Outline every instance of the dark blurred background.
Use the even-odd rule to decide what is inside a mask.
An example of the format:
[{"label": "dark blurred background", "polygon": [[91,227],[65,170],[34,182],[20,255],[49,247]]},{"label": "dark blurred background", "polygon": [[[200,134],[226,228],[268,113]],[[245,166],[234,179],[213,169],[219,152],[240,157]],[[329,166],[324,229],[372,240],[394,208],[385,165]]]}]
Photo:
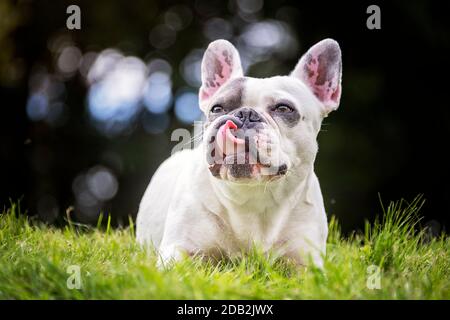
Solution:
[{"label": "dark blurred background", "polygon": [[[321,183],[328,215],[337,215],[346,232],[363,226],[364,219],[372,220],[380,212],[379,193],[384,202],[423,194],[426,202],[422,212],[425,222],[438,231],[448,225],[450,212],[449,160],[447,154],[449,131],[449,26],[448,22],[449,2],[411,1],[370,2],[276,1],[263,0],[131,1],[0,1],[0,206],[7,207],[10,200],[22,199],[22,207],[51,223],[62,221],[67,209],[73,207],[72,218],[85,223],[96,222],[100,212],[111,213],[116,223],[127,224],[129,215],[135,217],[140,199],[153,173],[177,143],[170,141],[171,132],[177,128],[192,129],[193,121],[200,119],[197,98],[202,53],[210,41],[219,38],[229,39],[240,51],[246,73],[251,76],[262,77],[288,73],[300,57],[310,46],[324,38],[332,37],[340,43],[343,53],[343,93],[340,108],[326,119],[319,140],[320,149],[315,167]],[[375,3],[381,7],[381,30],[368,30],[366,7]],[[81,9],[81,30],[68,30],[66,7],[76,3]]]}]

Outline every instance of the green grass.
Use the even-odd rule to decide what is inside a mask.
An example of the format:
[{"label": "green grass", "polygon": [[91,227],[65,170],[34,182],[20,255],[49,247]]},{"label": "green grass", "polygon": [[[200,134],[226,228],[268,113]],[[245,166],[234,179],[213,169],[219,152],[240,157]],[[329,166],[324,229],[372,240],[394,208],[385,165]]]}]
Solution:
[{"label": "green grass", "polygon": [[[335,219],[330,219],[330,233],[324,270],[296,268],[288,263],[262,254],[257,249],[245,258],[215,264],[203,262],[197,259],[186,259],[167,270],[159,271],[155,266],[155,255],[140,249],[134,240],[133,227],[119,230],[81,226],[70,224],[63,228],[50,227],[21,215],[18,205],[14,204],[0,216],[0,299],[450,299],[450,240],[444,236],[427,241],[424,232],[419,232],[417,213],[422,203],[419,197],[410,203],[403,201],[392,203],[384,211],[383,218],[372,225],[367,224],[364,234],[355,234],[346,238],[341,235],[339,225]],[[72,265],[80,266],[82,286],[80,290],[67,288],[67,280],[70,275],[66,269]],[[371,265],[379,266],[381,289],[368,289],[367,284]]]}]

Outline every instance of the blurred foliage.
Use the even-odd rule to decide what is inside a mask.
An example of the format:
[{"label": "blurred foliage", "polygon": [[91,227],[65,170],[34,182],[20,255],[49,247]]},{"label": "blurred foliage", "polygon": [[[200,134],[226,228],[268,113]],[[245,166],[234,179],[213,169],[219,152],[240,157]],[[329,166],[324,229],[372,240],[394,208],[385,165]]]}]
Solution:
[{"label": "blurred foliage", "polygon": [[[378,192],[385,199],[395,199],[423,193],[428,200],[423,210],[427,218],[445,223],[449,206],[450,186],[440,183],[449,179],[446,157],[429,157],[447,143],[444,137],[449,137],[448,114],[445,81],[438,81],[435,73],[448,67],[449,31],[447,19],[448,2],[382,3],[382,30],[366,29],[366,9],[370,2],[360,1],[348,4],[261,0],[133,1],[42,1],[0,1],[0,91],[2,103],[0,122],[0,155],[2,160],[0,194],[0,204],[8,204],[8,198],[24,197],[25,206],[45,220],[61,219],[66,209],[73,206],[75,217],[84,222],[96,221],[99,211],[111,212],[115,223],[127,223],[128,215],[135,216],[140,199],[154,171],[176,143],[170,141],[170,133],[177,128],[192,129],[190,116],[196,116],[196,106],[187,108],[198,88],[199,60],[208,43],[215,38],[227,38],[239,48],[248,76],[263,77],[288,73],[308,47],[327,36],[337,39],[343,49],[343,94],[340,109],[325,120],[319,139],[320,149],[315,167],[323,190],[327,212],[339,217],[345,231],[362,225],[365,218],[371,219],[378,211]],[[66,30],[66,7],[75,3],[81,7],[81,30]],[[145,81],[156,81],[158,90],[149,91]],[[163,111],[155,114],[155,96],[163,97],[158,101]],[[105,72],[92,72],[110,58]],[[420,107],[436,108],[433,113]]]},{"label": "blurred foliage", "polygon": [[19,58],[15,57],[15,43],[11,36],[12,31],[24,20],[23,16],[23,12],[20,12],[17,6],[13,6],[10,1],[1,1],[0,4],[0,78],[0,85],[12,85],[18,82],[21,78],[23,71],[23,62]]}]

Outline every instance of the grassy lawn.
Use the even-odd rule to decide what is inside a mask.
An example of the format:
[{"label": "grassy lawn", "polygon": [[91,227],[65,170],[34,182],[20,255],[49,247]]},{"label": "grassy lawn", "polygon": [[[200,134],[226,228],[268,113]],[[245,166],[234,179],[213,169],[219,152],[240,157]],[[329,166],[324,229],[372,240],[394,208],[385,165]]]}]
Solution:
[{"label": "grassy lawn", "polygon": [[[160,271],[155,268],[155,255],[140,249],[134,240],[133,229],[113,230],[109,228],[93,228],[69,224],[62,229],[43,225],[18,213],[18,205],[13,205],[0,216],[0,299],[450,299],[450,240],[445,236],[435,239],[426,239],[424,232],[419,232],[417,215],[422,201],[418,198],[410,203],[402,202],[393,203],[384,210],[384,218],[372,225],[367,224],[364,234],[358,234],[345,238],[341,236],[337,220],[331,219],[327,254],[324,271],[309,268],[299,270],[288,263],[263,255],[256,250],[245,258],[214,264],[203,262],[197,259],[187,259],[175,265],[171,269]],[[72,282],[70,265],[80,267],[81,289],[69,289],[66,281]],[[380,289],[369,289],[377,286],[377,270],[380,277]]]}]

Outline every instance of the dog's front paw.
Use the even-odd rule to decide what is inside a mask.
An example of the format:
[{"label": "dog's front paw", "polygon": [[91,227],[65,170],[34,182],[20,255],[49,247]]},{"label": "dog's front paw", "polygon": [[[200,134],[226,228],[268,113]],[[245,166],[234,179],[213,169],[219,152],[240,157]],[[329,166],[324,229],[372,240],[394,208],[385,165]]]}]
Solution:
[{"label": "dog's front paw", "polygon": [[175,263],[183,258],[183,254],[184,250],[181,248],[177,246],[173,245],[169,246],[163,247],[160,248],[157,263],[157,268],[161,270],[169,268]]}]

